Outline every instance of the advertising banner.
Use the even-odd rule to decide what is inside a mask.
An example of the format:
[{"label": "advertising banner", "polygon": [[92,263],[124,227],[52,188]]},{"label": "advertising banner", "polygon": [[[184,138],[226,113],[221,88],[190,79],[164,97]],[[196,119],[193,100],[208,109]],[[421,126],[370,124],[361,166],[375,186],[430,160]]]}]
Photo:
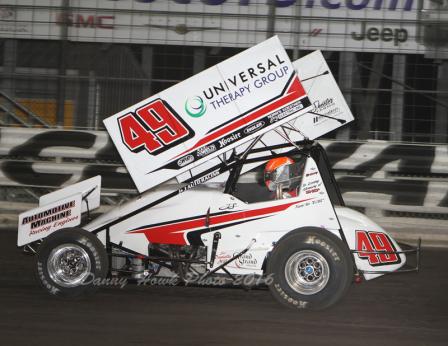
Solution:
[{"label": "advertising banner", "polygon": [[423,0],[333,0],[276,0],[274,17],[266,0],[71,0],[68,7],[63,7],[63,0],[3,0],[0,5],[0,33],[2,37],[45,39],[61,39],[63,25],[68,25],[67,38],[72,41],[174,45],[225,47],[249,47],[264,40],[270,27],[278,34],[285,48],[307,50],[319,49],[341,51],[423,54],[433,50],[448,51],[447,46],[439,43],[445,35],[448,19],[446,0],[437,1]]},{"label": "advertising banner", "polygon": [[311,104],[283,47],[277,37],[273,37],[186,80],[130,107],[104,120],[105,125],[139,191],[142,192],[182,173],[286,122],[305,113],[311,109]]}]

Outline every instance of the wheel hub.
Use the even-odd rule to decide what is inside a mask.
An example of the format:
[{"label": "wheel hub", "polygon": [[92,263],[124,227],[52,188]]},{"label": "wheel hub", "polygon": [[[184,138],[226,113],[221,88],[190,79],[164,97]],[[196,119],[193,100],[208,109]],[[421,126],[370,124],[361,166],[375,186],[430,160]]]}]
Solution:
[{"label": "wheel hub", "polygon": [[328,263],[324,257],[318,252],[311,250],[301,250],[291,255],[287,261],[285,267],[285,277],[288,284],[294,291],[304,295],[311,295],[319,292],[327,285],[330,275],[330,271]]},{"label": "wheel hub", "polygon": [[306,273],[309,274],[313,274],[314,270],[313,267],[309,266],[307,266],[305,270]]},{"label": "wheel hub", "polygon": [[77,286],[83,282],[91,272],[91,261],[89,256],[85,249],[75,244],[62,244],[51,251],[47,263],[48,273],[51,279],[57,284],[63,287],[73,287]]}]

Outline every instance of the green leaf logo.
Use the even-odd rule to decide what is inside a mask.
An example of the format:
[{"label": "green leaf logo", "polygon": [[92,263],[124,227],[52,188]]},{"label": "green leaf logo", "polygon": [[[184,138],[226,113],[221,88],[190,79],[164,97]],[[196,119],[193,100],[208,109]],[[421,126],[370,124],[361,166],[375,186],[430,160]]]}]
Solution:
[{"label": "green leaf logo", "polygon": [[195,96],[191,98],[188,98],[185,102],[185,106],[184,106],[186,113],[190,116],[194,118],[198,118],[204,115],[206,111],[206,105],[202,98],[199,96]]}]

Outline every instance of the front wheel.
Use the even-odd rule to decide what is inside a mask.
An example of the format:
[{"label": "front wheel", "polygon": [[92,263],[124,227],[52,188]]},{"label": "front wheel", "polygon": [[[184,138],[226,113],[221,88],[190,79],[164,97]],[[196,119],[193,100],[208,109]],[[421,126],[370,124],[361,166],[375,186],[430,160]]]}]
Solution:
[{"label": "front wheel", "polygon": [[108,258],[104,246],[96,236],[84,230],[77,228],[71,228],[58,231],[46,238],[39,248],[36,258],[36,273],[39,281],[46,291],[53,295],[66,298],[74,298],[94,291],[106,277],[108,269]]},{"label": "front wheel", "polygon": [[347,291],[352,281],[353,275],[353,268],[351,256],[347,248],[340,239],[329,232],[318,228],[307,228],[293,231],[279,240],[269,257],[267,265],[267,273],[272,279],[270,286],[270,291],[277,300],[284,305],[293,308],[316,310],[327,308],[339,301]]}]

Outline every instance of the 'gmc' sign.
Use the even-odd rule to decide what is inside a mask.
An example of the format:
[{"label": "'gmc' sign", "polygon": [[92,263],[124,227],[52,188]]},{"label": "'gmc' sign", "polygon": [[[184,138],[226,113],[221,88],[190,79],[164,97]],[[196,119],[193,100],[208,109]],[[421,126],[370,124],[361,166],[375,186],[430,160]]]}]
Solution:
[{"label": "'gmc' sign", "polygon": [[92,15],[68,13],[59,13],[57,16],[57,24],[62,26],[65,22],[69,27],[86,28],[114,29],[114,22],[115,16]]}]

